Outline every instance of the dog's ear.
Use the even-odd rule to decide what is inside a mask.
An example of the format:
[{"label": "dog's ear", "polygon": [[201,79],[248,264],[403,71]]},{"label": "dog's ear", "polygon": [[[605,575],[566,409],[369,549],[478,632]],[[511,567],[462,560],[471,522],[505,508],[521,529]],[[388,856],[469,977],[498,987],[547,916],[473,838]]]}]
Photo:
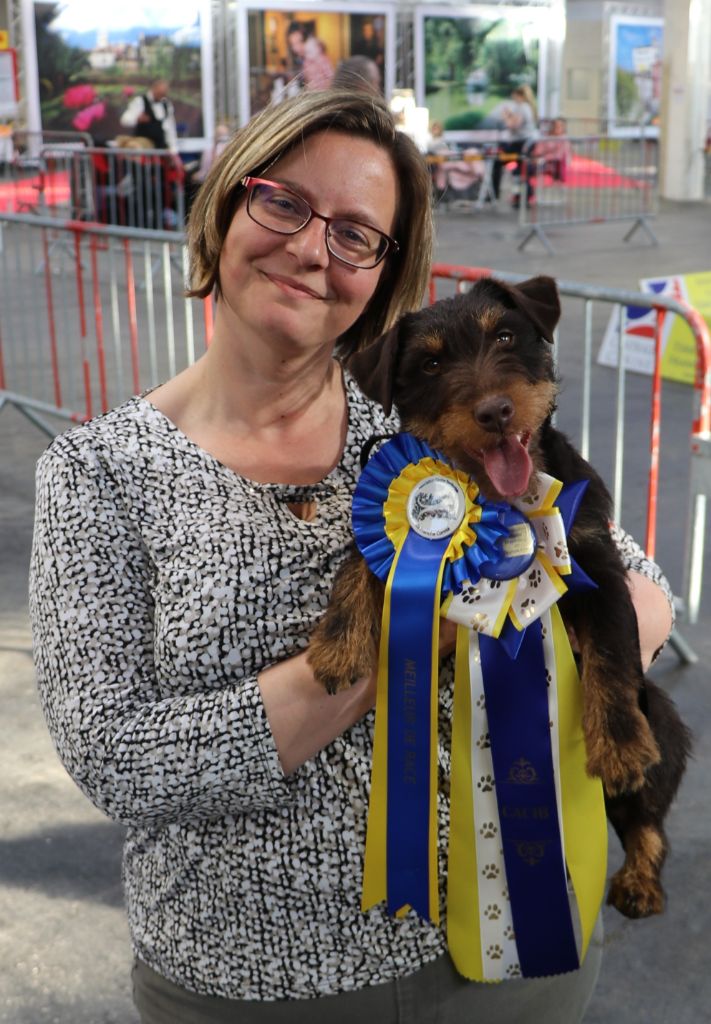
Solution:
[{"label": "dog's ear", "polygon": [[400,340],[400,325],[397,324],[365,348],[356,352],[347,359],[346,366],[365,395],[381,404],[387,416],[392,408],[394,378]]},{"label": "dog's ear", "polygon": [[534,322],[539,328],[545,340],[552,344],[554,340],[553,332],[560,318],[561,308],[558,290],[554,279],[548,276],[540,275],[524,281],[516,285],[508,286],[517,304]]}]

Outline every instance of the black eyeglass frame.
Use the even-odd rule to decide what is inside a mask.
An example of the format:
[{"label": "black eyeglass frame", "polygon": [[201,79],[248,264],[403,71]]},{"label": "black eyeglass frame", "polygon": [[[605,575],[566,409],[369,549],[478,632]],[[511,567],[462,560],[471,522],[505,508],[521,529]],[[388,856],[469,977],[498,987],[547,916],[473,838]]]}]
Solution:
[{"label": "black eyeglass frame", "polygon": [[[251,219],[261,227],[279,234],[288,235],[295,235],[309,224],[313,218],[321,219],[326,224],[325,240],[328,251],[334,258],[351,267],[364,270],[374,269],[389,255],[397,253],[400,247],[398,242],[386,233],[370,224],[358,221],[352,218],[336,217],[329,217],[316,211],[306,199],[292,189],[271,180],[252,176],[246,176],[241,179],[240,183],[248,192],[247,212]],[[294,196],[308,208],[309,216],[300,226],[292,231],[279,229],[274,227],[265,225],[255,218],[251,209],[251,205],[254,188],[259,185],[264,185],[287,193]],[[367,266],[356,264],[335,252],[331,247],[328,229],[331,222],[345,221],[376,232],[386,242],[385,247],[374,263]]]}]

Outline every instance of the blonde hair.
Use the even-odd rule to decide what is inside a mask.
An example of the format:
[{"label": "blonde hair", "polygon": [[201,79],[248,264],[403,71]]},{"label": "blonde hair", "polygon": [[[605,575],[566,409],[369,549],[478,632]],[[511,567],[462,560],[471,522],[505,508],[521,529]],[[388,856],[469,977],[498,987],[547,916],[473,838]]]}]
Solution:
[{"label": "blonde hair", "polygon": [[523,83],[512,90],[512,95],[520,95],[525,102],[530,106],[535,119],[537,120],[538,116],[537,99],[529,83]]},{"label": "blonde hair", "polygon": [[411,139],[396,129],[392,115],[380,98],[361,93],[332,90],[303,94],[265,109],[234,135],[207,176],[192,207],[187,230],[190,271],[190,297],[205,297],[214,291],[220,299],[219,263],[222,246],[239,201],[246,195],[240,180],[247,175],[259,176],[308,137],[320,131],[330,130],[367,139],[383,149],[391,158],[398,183],[398,202],[393,235],[399,243],[400,252],[388,256],[373,296],[359,318],[339,339],[339,350],[346,355],[368,344],[395,323],[404,313],[420,307],[429,276],[432,253],[431,183],[426,163]]}]

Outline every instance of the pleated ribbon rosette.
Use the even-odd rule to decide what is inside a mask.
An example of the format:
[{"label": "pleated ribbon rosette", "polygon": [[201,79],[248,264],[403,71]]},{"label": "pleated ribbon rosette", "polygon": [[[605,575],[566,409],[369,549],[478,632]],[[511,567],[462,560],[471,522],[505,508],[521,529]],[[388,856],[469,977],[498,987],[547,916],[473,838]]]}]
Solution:
[{"label": "pleated ribbon rosette", "polygon": [[373,762],[362,899],[364,911],[384,900],[390,913],[401,915],[410,909],[439,924],[437,793],[439,622],[441,613],[458,623],[453,704],[451,796],[446,916],[449,951],[459,972],[470,979],[487,981],[551,975],[578,969],[585,955],[605,888],[607,833],[602,786],[586,774],[580,680],[556,602],[569,587],[595,586],[569,556],[566,538],[587,483],[566,486],[544,474],[537,474],[534,493],[511,503],[485,501],[473,480],[412,435],[403,433],[388,441],[367,463],[353,497],[353,525],[356,541],[371,570],[386,583],[378,671]]}]

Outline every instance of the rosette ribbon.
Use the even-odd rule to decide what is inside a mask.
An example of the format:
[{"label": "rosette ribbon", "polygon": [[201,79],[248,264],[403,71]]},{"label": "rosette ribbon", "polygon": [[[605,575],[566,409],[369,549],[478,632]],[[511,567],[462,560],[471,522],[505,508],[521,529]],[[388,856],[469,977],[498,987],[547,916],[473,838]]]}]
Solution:
[{"label": "rosette ribbon", "polygon": [[401,914],[410,909],[439,924],[437,792],[438,736],[438,632],[441,613],[458,623],[452,730],[452,761],[447,896],[447,937],[454,964],[465,977],[489,981],[550,975],[577,969],[585,954],[603,895],[606,867],[606,823],[601,783],[586,776],[580,681],[556,602],[570,587],[595,586],[569,556],[566,539],[586,484],[566,486],[542,473],[535,478],[536,491],[511,504],[484,500],[475,482],[414,436],[402,433],[385,444],[366,464],[353,499],[353,527],[357,543],[370,568],[385,584],[378,676],[373,762],[362,899],[364,911],[385,899],[389,913]]}]

